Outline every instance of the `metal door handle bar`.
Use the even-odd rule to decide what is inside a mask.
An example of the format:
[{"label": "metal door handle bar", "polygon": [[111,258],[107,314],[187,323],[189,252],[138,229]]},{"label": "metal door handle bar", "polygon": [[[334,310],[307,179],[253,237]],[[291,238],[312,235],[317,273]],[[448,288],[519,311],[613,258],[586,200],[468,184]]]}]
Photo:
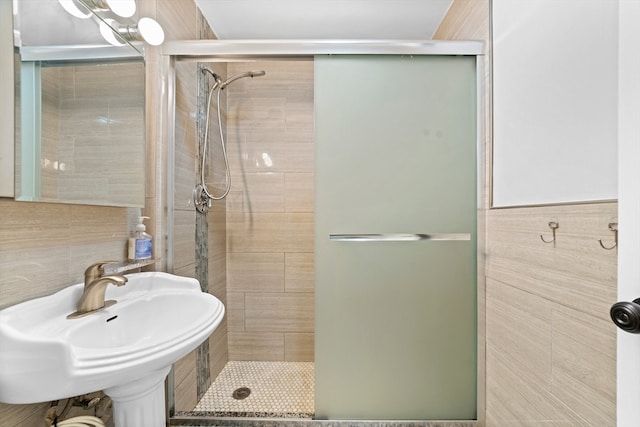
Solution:
[{"label": "metal door handle bar", "polygon": [[422,241],[426,240],[443,241],[467,241],[471,240],[471,233],[445,233],[423,234],[414,234],[392,233],[390,234],[329,234],[329,240],[334,241],[370,242],[385,241],[385,242],[402,241]]}]

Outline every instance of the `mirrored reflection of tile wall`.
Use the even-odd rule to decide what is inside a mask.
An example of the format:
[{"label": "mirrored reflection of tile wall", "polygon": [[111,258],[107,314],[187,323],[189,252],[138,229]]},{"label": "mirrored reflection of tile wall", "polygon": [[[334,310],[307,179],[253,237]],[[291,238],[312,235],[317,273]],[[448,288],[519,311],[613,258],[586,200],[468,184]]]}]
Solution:
[{"label": "mirrored reflection of tile wall", "polygon": [[41,160],[42,182],[42,199],[46,201],[64,201],[86,203],[140,206],[144,198],[144,64],[139,62],[104,64],[82,64],[46,67],[42,67],[42,151]]}]

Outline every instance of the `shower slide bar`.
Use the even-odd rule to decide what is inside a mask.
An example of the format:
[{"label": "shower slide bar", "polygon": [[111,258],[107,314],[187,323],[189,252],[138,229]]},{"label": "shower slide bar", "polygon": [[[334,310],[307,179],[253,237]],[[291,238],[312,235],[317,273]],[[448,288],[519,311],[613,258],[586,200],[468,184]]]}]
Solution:
[{"label": "shower slide bar", "polygon": [[447,233],[425,234],[414,234],[393,233],[389,234],[329,234],[329,240],[334,241],[367,242],[377,242],[381,241],[385,242],[406,241],[423,241],[427,240],[440,241],[467,241],[471,240],[471,233]]}]

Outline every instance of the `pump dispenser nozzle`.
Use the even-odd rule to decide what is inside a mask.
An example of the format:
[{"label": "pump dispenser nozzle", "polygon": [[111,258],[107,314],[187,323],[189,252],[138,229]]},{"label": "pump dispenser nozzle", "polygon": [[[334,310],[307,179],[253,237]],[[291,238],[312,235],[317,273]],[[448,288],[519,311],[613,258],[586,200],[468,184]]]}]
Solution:
[{"label": "pump dispenser nozzle", "polygon": [[136,231],[143,231],[143,233],[146,229],[146,227],[144,223],[142,222],[146,219],[150,219],[149,218],[148,216],[139,216],[138,219],[139,222],[138,223],[136,226]]}]

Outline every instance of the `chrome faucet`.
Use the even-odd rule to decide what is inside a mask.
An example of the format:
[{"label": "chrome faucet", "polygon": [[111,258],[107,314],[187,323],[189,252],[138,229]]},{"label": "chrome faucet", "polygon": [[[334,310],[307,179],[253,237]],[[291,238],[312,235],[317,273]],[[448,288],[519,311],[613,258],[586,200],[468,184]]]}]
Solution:
[{"label": "chrome faucet", "polygon": [[105,294],[107,285],[112,284],[116,286],[122,286],[129,280],[125,277],[120,275],[112,275],[104,276],[104,265],[114,263],[112,262],[102,262],[90,265],[85,271],[85,278],[83,294],[77,304],[77,311],[67,316],[69,319],[81,317],[117,303],[113,300],[105,301]]}]

